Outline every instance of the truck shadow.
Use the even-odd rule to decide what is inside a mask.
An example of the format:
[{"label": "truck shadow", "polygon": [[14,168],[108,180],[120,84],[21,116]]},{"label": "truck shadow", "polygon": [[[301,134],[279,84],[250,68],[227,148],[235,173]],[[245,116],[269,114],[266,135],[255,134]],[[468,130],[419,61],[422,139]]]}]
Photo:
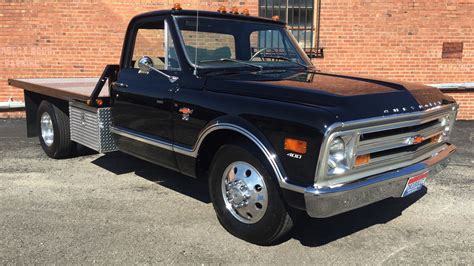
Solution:
[{"label": "truck shadow", "polygon": [[162,186],[180,193],[207,204],[211,203],[208,189],[207,182],[189,177],[163,167],[162,167],[120,152],[116,152],[112,153],[109,153],[94,160],[92,163],[117,175],[135,172],[136,175]]},{"label": "truck shadow", "polygon": [[[395,198],[388,199],[345,213],[330,218],[318,219],[311,218],[304,214],[298,218],[292,234],[280,242],[284,242],[292,238],[298,240],[302,245],[312,247],[322,246],[360,231],[377,224],[384,224],[400,216],[404,210],[417,201],[426,194],[427,190],[424,186],[423,190],[405,198],[393,199]],[[129,173],[134,173],[143,178],[162,186],[207,204],[211,203],[207,182],[204,180],[197,180],[183,175],[170,170],[119,152],[115,152],[97,158],[92,163],[118,175]]]},{"label": "truck shadow", "polygon": [[322,246],[331,242],[340,239],[377,224],[384,224],[400,216],[402,212],[421,198],[428,192],[425,186],[422,190],[405,198],[391,198],[351,211],[327,218],[321,219],[314,219],[307,216],[301,217],[297,222],[295,228],[291,237],[299,241],[302,245],[312,247]]}]

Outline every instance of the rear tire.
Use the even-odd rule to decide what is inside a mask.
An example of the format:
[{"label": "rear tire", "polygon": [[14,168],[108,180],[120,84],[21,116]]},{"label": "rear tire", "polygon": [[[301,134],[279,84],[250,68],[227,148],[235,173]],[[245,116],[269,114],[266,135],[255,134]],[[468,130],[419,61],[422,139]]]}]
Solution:
[{"label": "rear tire", "polygon": [[42,101],[38,107],[37,120],[37,127],[39,131],[39,140],[44,151],[49,157],[56,159],[69,158],[74,150],[75,144],[70,139],[70,133],[69,118],[66,113],[55,105],[47,101]]},{"label": "rear tire", "polygon": [[226,230],[235,236],[252,243],[260,245],[270,245],[287,236],[293,226],[293,221],[289,214],[280,194],[278,183],[266,166],[266,161],[255,146],[247,142],[236,144],[223,145],[215,154],[211,167],[209,179],[209,185],[212,202],[219,221]]}]

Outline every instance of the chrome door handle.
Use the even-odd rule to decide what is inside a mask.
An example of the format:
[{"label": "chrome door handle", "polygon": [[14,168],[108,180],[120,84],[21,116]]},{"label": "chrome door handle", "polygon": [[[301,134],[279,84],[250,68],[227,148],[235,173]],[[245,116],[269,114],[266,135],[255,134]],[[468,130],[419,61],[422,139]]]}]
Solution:
[{"label": "chrome door handle", "polygon": [[113,82],[112,85],[113,87],[128,88],[128,85],[123,83],[115,82]]}]

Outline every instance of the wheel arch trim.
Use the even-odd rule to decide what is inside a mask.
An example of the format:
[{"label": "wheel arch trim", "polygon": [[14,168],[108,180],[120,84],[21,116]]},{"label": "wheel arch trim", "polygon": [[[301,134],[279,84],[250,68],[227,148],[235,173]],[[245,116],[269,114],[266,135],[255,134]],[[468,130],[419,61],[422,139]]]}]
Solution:
[{"label": "wheel arch trim", "polygon": [[242,126],[238,125],[234,123],[224,122],[215,122],[204,129],[199,136],[195,146],[191,149],[178,145],[173,145],[173,150],[177,153],[192,157],[197,158],[201,145],[207,137],[212,133],[219,130],[230,130],[238,133],[242,135],[248,139],[253,143],[260,149],[270,165],[278,180],[280,187],[286,189],[297,192],[303,193],[305,188],[304,187],[292,184],[289,182],[284,170],[275,152],[264,144],[264,142],[253,133],[249,130]]}]

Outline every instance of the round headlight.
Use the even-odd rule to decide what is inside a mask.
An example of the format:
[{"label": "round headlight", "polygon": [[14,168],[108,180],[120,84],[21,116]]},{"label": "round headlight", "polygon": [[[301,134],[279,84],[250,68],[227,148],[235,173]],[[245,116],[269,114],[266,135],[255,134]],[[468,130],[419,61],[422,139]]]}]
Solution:
[{"label": "round headlight", "polygon": [[329,150],[328,166],[332,169],[339,168],[343,162],[346,158],[345,145],[344,141],[340,138],[339,137],[334,139],[333,140],[330,145]]},{"label": "round headlight", "polygon": [[330,153],[334,153],[342,151],[344,151],[345,147],[345,144],[343,140],[339,137],[337,138],[336,138],[332,141],[329,149]]}]

